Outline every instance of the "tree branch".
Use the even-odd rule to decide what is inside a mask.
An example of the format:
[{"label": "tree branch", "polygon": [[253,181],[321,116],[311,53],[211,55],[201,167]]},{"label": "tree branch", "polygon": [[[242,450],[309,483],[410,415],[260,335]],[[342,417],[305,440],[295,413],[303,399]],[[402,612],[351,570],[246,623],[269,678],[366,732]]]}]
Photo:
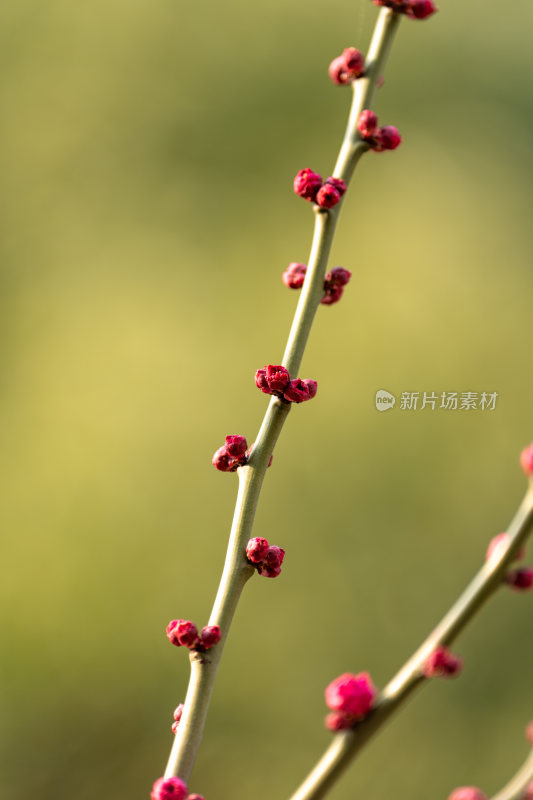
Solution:
[{"label": "tree branch", "polygon": [[[209,624],[220,626],[222,634],[220,642],[206,653],[191,653],[191,676],[182,714],[165,773],[165,777],[178,776],[187,782],[192,770],[200,744],[217,669],[236,608],[244,586],[254,571],[245,558],[246,543],[251,536],[255,514],[267,465],[291,406],[272,397],[248,463],[239,469],[239,490],[224,569]],[[311,251],[305,280],[295,314],[282,364],[295,376],[299,370],[316,311],[323,296],[325,275],[341,202],[329,211],[314,205],[315,223]],[[399,20],[398,15],[387,8],[382,8],[379,14],[369,52],[365,77],[359,79],[353,83],[354,95],[347,128],[337,161],[334,174],[348,183],[362,154],[368,150],[368,145],[361,140],[356,127],[359,113],[371,103],[377,80],[383,69]]]},{"label": "tree branch", "polygon": [[[514,556],[527,539],[533,525],[533,484],[530,484],[525,496],[507,531],[508,535],[507,547],[503,548],[498,559],[491,559],[485,563],[465,590],[424,642],[382,691],[371,714],[353,728],[336,734],[333,741],[307,778],[289,800],[318,800],[324,797],[347,767],[382,726],[403,704],[419,685],[424,682],[423,667],[428,656],[440,645],[450,645],[457,637],[485,602],[502,583],[504,575]],[[512,800],[516,795],[497,795],[493,800]]]}]

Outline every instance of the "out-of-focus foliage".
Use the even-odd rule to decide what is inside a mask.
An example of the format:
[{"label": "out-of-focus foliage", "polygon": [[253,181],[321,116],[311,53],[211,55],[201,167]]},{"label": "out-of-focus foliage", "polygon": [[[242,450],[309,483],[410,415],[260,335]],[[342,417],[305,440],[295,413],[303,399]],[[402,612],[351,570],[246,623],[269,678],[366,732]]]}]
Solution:
[{"label": "out-of-focus foliage", "polygon": [[[184,695],[188,673],[187,655],[169,646],[163,626],[178,615],[205,625],[223,561],[237,478],[215,472],[209,460],[227,432],[254,437],[268,399],[253,387],[254,369],[281,356],[296,298],[279,279],[288,262],[307,260],[312,210],[291,194],[292,175],[305,165],[330,174],[345,122],[350,92],[329,84],[327,64],[346,45],[365,49],[377,11],[368,0],[183,3],[176,0],[7,0],[0,8],[2,228],[1,244],[2,596],[2,798],[44,800],[145,798],[153,780],[162,773],[171,742],[172,709]],[[531,358],[532,209],[531,2],[443,2],[440,14],[425,22],[402,22],[376,106],[382,123],[398,125],[405,142],[396,153],[365,156],[344,205],[332,259],[354,273],[341,304],[319,310],[302,372],[320,383],[315,401],[292,410],[265,484],[255,531],[288,550],[279,580],[254,579],[245,590],[216,686],[204,744],[190,787],[210,800],[287,798],[325,746],[323,687],[340,672],[366,670],[383,686],[478,567],[489,538],[505,528],[525,488],[517,463],[519,449],[533,438]],[[457,783],[479,784],[492,793],[524,756],[523,725],[533,716],[531,599],[501,590],[456,647],[467,663],[457,683],[436,682],[413,700],[341,781],[331,798],[444,798]],[[381,388],[391,391],[497,391],[495,412],[374,410],[374,393]]]}]

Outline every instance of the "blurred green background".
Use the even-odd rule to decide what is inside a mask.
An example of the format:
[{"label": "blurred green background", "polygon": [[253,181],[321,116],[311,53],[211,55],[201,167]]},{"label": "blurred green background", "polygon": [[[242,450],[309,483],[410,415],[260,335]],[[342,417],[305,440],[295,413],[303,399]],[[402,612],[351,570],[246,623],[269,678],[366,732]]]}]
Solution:
[{"label": "blurred green background", "polygon": [[[173,708],[184,696],[189,669],[186,654],[167,645],[163,628],[172,616],[206,623],[222,565],[238,481],[211,468],[210,457],[228,432],[254,439],[268,400],[252,385],[255,368],[280,359],[297,297],[279,279],[289,260],[306,261],[312,226],[311,208],[292,195],[291,178],[303,165],[330,174],[344,127],[350,93],[329,84],[326,65],[347,45],[366,49],[377,11],[368,0],[183,3],[176,0],[6,1],[0,10],[1,168],[3,183],[1,221],[2,619],[2,798],[145,798],[167,761]],[[489,538],[506,527],[525,489],[517,454],[533,437],[531,360],[532,226],[531,2],[442,1],[439,16],[425,22],[402,22],[376,106],[382,122],[399,126],[405,142],[397,153],[364,157],[342,212],[331,263],[349,267],[354,276],[341,305],[320,309],[301,372],[319,381],[317,400],[291,413],[265,484],[255,531],[288,550],[283,573],[277,582],[254,579],[246,589],[223,660],[191,789],[211,800],[288,798],[331,739],[323,727],[323,687],[340,672],[368,670],[381,687],[435,623],[478,567]],[[459,682],[435,682],[418,695],[368,749],[332,793],[332,798],[445,798],[456,784],[478,784],[491,794],[504,783],[526,755],[523,727],[533,715],[531,616],[533,598],[501,591],[457,644],[467,666]],[[498,391],[495,412],[374,410],[374,393],[382,388],[392,391]]]}]

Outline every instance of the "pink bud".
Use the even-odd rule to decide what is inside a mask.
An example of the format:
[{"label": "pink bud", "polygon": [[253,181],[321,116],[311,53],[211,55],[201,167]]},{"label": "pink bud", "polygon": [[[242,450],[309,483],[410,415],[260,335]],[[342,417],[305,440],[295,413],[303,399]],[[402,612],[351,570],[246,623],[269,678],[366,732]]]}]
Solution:
[{"label": "pink bud", "polygon": [[219,625],[208,625],[203,628],[200,633],[200,643],[203,649],[207,650],[214,646],[220,641],[221,635],[221,631]]},{"label": "pink bud", "polygon": [[290,375],[286,368],[282,366],[269,365],[265,367],[266,375],[266,381],[269,387],[271,393],[282,393],[290,380]]},{"label": "pink bud", "polygon": [[476,787],[457,787],[451,794],[447,800],[487,800],[486,796],[481,790]]},{"label": "pink bud", "polygon": [[265,538],[255,537],[250,539],[246,548],[246,555],[248,560],[254,564],[259,564],[263,562],[269,549],[268,541]]},{"label": "pink bud", "polygon": [[300,379],[293,379],[288,385],[285,390],[283,395],[286,400],[290,402],[300,403],[309,400],[309,389],[305,383]]},{"label": "pink bud", "polygon": [[283,272],[282,277],[283,283],[291,289],[300,289],[304,283],[307,267],[305,264],[297,262],[291,262],[285,271]]},{"label": "pink bud", "polygon": [[378,117],[372,110],[363,110],[360,115],[357,125],[357,129],[363,138],[366,139],[373,137],[378,124]]},{"label": "pink bud", "polygon": [[[507,532],[503,532],[492,538],[489,544],[486,555],[486,560],[488,561],[492,558],[499,558],[508,545],[509,539]],[[513,560],[522,560],[525,556],[525,548],[521,548],[515,555]]]},{"label": "pink bud", "polygon": [[302,379],[302,382],[307,386],[309,394],[309,399],[313,399],[317,392],[317,381],[310,379]]},{"label": "pink bud", "polygon": [[176,708],[174,711],[173,716],[174,720],[179,723],[180,720],[183,712],[184,705],[181,702]]},{"label": "pink bud", "polygon": [[166,778],[162,777],[155,782],[151,794],[151,800],[185,800],[188,793],[186,784],[179,777],[174,777]]},{"label": "pink bud", "polygon": [[179,725],[179,721],[174,721],[172,724],[171,729],[175,736],[177,733]]},{"label": "pink bud", "polygon": [[328,685],[325,691],[326,704],[333,711],[339,711],[352,716],[356,719],[360,719],[366,716],[372,708],[377,694],[377,689],[373,684],[368,673],[364,672],[356,675],[349,673],[342,674]]},{"label": "pink bud", "polygon": [[326,288],[333,285],[337,285],[343,287],[349,283],[352,273],[344,268],[339,266],[334,268],[326,274],[325,279],[325,286]]},{"label": "pink bud", "polygon": [[355,48],[350,47],[345,49],[344,50],[342,56],[347,69],[357,77],[363,72],[365,63],[363,54]]},{"label": "pink bud", "polygon": [[268,384],[266,380],[266,369],[257,369],[255,376],[255,380],[256,386],[264,392],[270,394],[270,390]]},{"label": "pink bud", "polygon": [[521,800],[533,800],[533,781],[531,781],[526,788],[525,793],[522,798]]},{"label": "pink bud", "polygon": [[337,85],[344,85],[355,80],[355,76],[346,70],[345,62],[342,55],[335,58],[330,64],[328,70],[331,80]]},{"label": "pink bud", "polygon": [[424,19],[438,11],[432,0],[409,0],[406,12],[407,16],[418,19]]},{"label": "pink bud", "polygon": [[321,304],[328,305],[334,304],[340,300],[343,294],[344,287],[334,284],[326,289],[326,292],[321,300]]},{"label": "pink bud", "polygon": [[328,209],[338,204],[341,198],[341,193],[332,184],[324,183],[316,195],[315,201],[321,208]]},{"label": "pink bud", "polygon": [[352,82],[364,72],[364,57],[362,53],[354,48],[346,48],[341,55],[333,60],[329,67],[329,74],[332,81],[338,85],[343,85]]},{"label": "pink bud", "polygon": [[322,184],[322,180],[321,176],[310,168],[304,168],[298,172],[294,180],[294,193],[310,202],[314,201],[317,193]]},{"label": "pink bud", "polygon": [[197,640],[198,634],[196,626],[191,621],[185,620],[172,620],[167,626],[166,630],[167,636],[173,645],[180,646],[191,647]]},{"label": "pink bud", "polygon": [[230,435],[226,437],[225,447],[228,454],[233,458],[238,458],[245,454],[248,446],[245,437],[238,435]]},{"label": "pink bud", "polygon": [[512,570],[506,574],[505,581],[510,587],[516,591],[528,591],[533,585],[533,568],[529,567],[524,567]]},{"label": "pink bud", "polygon": [[269,547],[264,559],[265,566],[271,569],[281,567],[284,559],[285,553],[284,549],[274,545]]},{"label": "pink bud", "polygon": [[325,725],[328,730],[334,732],[350,728],[354,723],[354,718],[339,711],[333,711],[328,714],[325,719]]},{"label": "pink bud", "polygon": [[446,678],[456,676],[461,672],[463,665],[462,660],[453,654],[444,646],[439,646],[427,658],[423,667],[423,673],[427,678],[438,677],[444,677]]},{"label": "pink bud", "polygon": [[339,193],[341,197],[343,196],[346,191],[346,183],[341,179],[333,177],[329,177],[325,182],[325,184],[328,184],[334,187]]},{"label": "pink bud", "polygon": [[533,478],[533,444],[531,444],[522,451],[520,458],[520,463],[525,474],[528,478]]},{"label": "pink bud", "polygon": [[281,572],[281,567],[270,567],[263,565],[258,568],[259,574],[264,577],[273,578],[278,577]]},{"label": "pink bud", "polygon": [[212,463],[218,470],[223,471],[231,471],[233,464],[232,465],[233,460],[230,455],[229,455],[225,446],[222,446],[215,452],[212,458]]},{"label": "pink bud", "polygon": [[397,129],[393,126],[385,126],[378,129],[375,134],[375,145],[371,148],[377,152],[379,152],[386,150],[394,150],[400,145],[402,138]]}]

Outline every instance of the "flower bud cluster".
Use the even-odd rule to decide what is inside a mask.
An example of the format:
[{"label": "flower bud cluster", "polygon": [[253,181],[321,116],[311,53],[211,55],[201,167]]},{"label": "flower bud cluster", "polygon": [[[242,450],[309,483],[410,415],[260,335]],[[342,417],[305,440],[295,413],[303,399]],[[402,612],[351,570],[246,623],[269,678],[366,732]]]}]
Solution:
[{"label": "flower bud cluster", "polygon": [[427,678],[438,677],[442,677],[446,678],[458,676],[462,670],[463,664],[462,659],[452,653],[445,646],[440,646],[434,650],[426,660],[423,667],[423,673]]},{"label": "flower bud cluster", "polygon": [[289,373],[286,368],[280,365],[268,365],[256,371],[255,380],[256,385],[262,392],[276,396],[285,401],[291,403],[300,403],[314,398],[317,392],[317,382],[311,379],[291,379]]},{"label": "flower bud cluster", "polygon": [[385,6],[390,8],[396,12],[404,14],[410,18],[415,19],[424,19],[439,11],[432,0],[373,0],[374,4],[380,6]]},{"label": "flower bud cluster", "polygon": [[248,561],[256,568],[258,573],[265,577],[273,578],[277,577],[280,573],[285,554],[285,550],[275,545],[270,545],[265,538],[255,537],[249,540],[246,549],[246,556]]},{"label": "flower bud cluster", "polygon": [[247,458],[247,451],[248,445],[245,437],[238,435],[229,435],[225,437],[225,444],[216,451],[212,459],[212,463],[218,470],[228,472],[233,472],[239,467],[245,465]]},{"label": "flower bud cluster", "polygon": [[361,112],[357,125],[357,128],[363,140],[369,144],[371,149],[376,152],[382,152],[386,150],[394,150],[400,145],[402,138],[398,130],[393,126],[388,126],[378,127],[378,117],[373,111],[366,109]]},{"label": "flower bud cluster", "polygon": [[345,49],[342,54],[333,60],[329,67],[329,75],[332,81],[338,85],[345,85],[351,83],[358,78],[364,75],[364,70],[365,64],[364,55],[357,49],[351,47]]},{"label": "flower bud cluster", "polygon": [[[504,581],[508,586],[516,591],[526,591],[532,588],[533,584],[533,568],[527,566],[523,566],[508,571],[504,577]],[[503,532],[494,537],[490,542],[486,555],[486,561],[490,561],[493,559],[498,559],[508,546],[509,541],[509,537],[507,533]],[[513,560],[519,561],[523,560],[525,556],[525,552],[524,548],[520,548],[515,555]]]},{"label": "flower bud cluster", "polygon": [[314,172],[311,168],[308,167],[300,170],[294,178],[293,187],[296,194],[309,202],[314,202],[322,208],[327,209],[331,208],[339,202],[346,190],[346,183],[341,179],[329,177],[324,183],[320,174]]},{"label": "flower bud cluster", "polygon": [[367,672],[363,672],[358,674],[346,673],[339,676],[326,687],[325,694],[326,704],[331,711],[325,719],[325,725],[331,731],[339,731],[352,727],[356,722],[365,718],[373,707],[377,694],[377,690]]},{"label": "flower bud cluster", "polygon": [[[332,269],[326,274],[324,282],[324,289],[325,293],[321,301],[322,304],[331,305],[339,301],[342,296],[344,289],[351,277],[351,272],[340,266]],[[305,264],[297,262],[291,262],[283,273],[282,276],[283,283],[291,289],[300,289],[304,281],[307,269]]]},{"label": "flower bud cluster", "polygon": [[[226,443],[216,451],[212,459],[212,463],[218,470],[226,472],[233,472],[247,463],[252,453],[255,443],[248,447],[245,437],[237,435],[226,436]],[[271,466],[273,457],[271,454],[267,467]]]},{"label": "flower bud cluster", "polygon": [[[199,634],[194,623],[188,620],[183,620],[173,620],[166,626],[166,634],[170,642],[176,646],[184,646],[191,650],[201,652],[206,651],[218,643],[221,637],[221,631],[219,625],[210,625],[203,627]],[[177,708],[175,713],[179,712]]]}]

